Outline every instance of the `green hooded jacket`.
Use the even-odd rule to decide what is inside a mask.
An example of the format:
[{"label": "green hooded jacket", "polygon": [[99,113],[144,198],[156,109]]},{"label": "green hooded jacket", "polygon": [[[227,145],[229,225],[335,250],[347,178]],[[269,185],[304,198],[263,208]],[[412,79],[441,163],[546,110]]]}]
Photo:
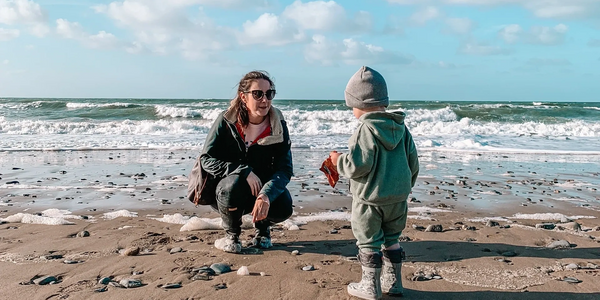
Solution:
[{"label": "green hooded jacket", "polygon": [[401,112],[370,112],[363,115],[358,119],[361,123],[349,140],[349,153],[340,155],[337,162],[338,173],[343,176],[350,179],[350,190],[353,196],[353,200],[363,204],[376,205],[387,205],[406,201],[416,181],[419,170],[419,165],[416,147],[409,131],[404,124],[405,114]]}]

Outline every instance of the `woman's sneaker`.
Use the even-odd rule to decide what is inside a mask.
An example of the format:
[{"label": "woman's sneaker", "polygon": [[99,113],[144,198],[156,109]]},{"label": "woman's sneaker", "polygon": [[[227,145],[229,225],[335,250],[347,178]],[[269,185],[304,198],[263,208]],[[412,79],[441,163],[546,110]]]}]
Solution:
[{"label": "woman's sneaker", "polygon": [[219,239],[214,243],[215,247],[229,253],[241,253],[242,251],[242,246],[240,241],[238,235],[237,235],[230,233],[226,233],[226,237]]},{"label": "woman's sneaker", "polygon": [[257,228],[255,231],[255,236],[252,240],[252,243],[253,247],[261,248],[266,249],[273,247],[270,234],[270,226],[269,228],[268,226],[266,230],[261,230]]}]

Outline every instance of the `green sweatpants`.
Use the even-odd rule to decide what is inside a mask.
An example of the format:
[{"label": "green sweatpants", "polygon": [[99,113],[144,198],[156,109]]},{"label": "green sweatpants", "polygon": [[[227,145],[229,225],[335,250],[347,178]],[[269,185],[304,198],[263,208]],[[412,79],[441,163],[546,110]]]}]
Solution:
[{"label": "green sweatpants", "polygon": [[353,201],[352,208],[351,222],[353,234],[357,240],[357,246],[364,252],[380,252],[382,245],[388,247],[398,243],[398,239],[406,225],[408,206],[406,201],[388,205],[378,206],[363,204]]}]

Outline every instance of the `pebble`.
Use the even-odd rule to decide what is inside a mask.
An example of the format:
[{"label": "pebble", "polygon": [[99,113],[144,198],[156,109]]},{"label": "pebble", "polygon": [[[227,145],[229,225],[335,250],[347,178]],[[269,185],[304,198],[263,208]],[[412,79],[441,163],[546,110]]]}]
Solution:
[{"label": "pebble", "polygon": [[311,271],[315,270],[314,267],[315,266],[309,265],[302,268],[303,271]]},{"label": "pebble", "polygon": [[577,264],[573,263],[567,265],[566,264],[565,269],[570,270],[575,270],[579,269],[579,266]]},{"label": "pebble", "polygon": [[64,260],[63,263],[66,264],[75,264],[79,263],[79,261],[71,260]]},{"label": "pebble", "polygon": [[139,254],[140,250],[140,248],[138,247],[131,247],[127,248],[122,251],[122,255],[125,256],[137,256]]},{"label": "pebble", "polygon": [[163,284],[162,288],[167,289],[172,289],[181,288],[182,286],[182,284],[180,283],[169,283],[164,285]]},{"label": "pebble", "polygon": [[222,274],[226,273],[231,272],[231,268],[229,265],[222,263],[215,263],[210,266],[211,269],[215,271],[215,274]]},{"label": "pebble", "polygon": [[419,231],[425,230],[425,227],[419,225],[413,224],[412,223],[412,228],[416,230],[421,230]]},{"label": "pebble", "polygon": [[260,276],[266,276],[266,273],[264,272],[260,272]]},{"label": "pebble", "polygon": [[558,240],[560,241],[555,241],[547,245],[546,247],[552,249],[566,249],[571,248],[571,245],[568,241],[564,240]]},{"label": "pebble", "polygon": [[90,233],[89,232],[84,230],[85,231],[82,231],[78,233],[77,233],[76,237],[86,237],[90,236]]},{"label": "pebble", "polygon": [[125,278],[125,279],[120,280],[119,283],[122,286],[126,288],[135,288],[140,287],[143,285],[141,281],[136,279]]},{"label": "pebble", "polygon": [[251,274],[250,273],[247,266],[241,266],[237,271],[237,275],[243,276],[247,276]]},{"label": "pebble", "polygon": [[216,271],[211,268],[207,266],[202,266],[204,267],[196,268],[192,269],[192,273],[203,274],[209,275],[212,276],[216,275]]},{"label": "pebble", "polygon": [[574,284],[582,282],[583,281],[576,279],[578,278],[570,277],[565,277],[561,280],[569,283],[573,283]]},{"label": "pebble", "polygon": [[180,247],[176,247],[174,248],[173,248],[170,250],[170,254],[178,253],[183,251],[184,250]]},{"label": "pebble", "polygon": [[107,291],[109,289],[105,286],[98,288],[93,291],[98,293]]},{"label": "pebble", "polygon": [[438,224],[430,224],[425,230],[425,232],[442,232],[443,230],[443,229],[442,225]]},{"label": "pebble", "polygon": [[495,221],[491,220],[488,220],[486,224],[487,227],[492,227],[499,226],[499,223]]},{"label": "pebble", "polygon": [[299,251],[298,250],[294,250],[290,253],[293,255],[299,255]]},{"label": "pebble", "polygon": [[106,285],[112,281],[113,280],[109,277],[104,277],[100,279],[98,283],[104,285]]},{"label": "pebble", "polygon": [[540,223],[542,224],[537,224],[534,226],[538,229],[543,229],[552,230],[554,229],[556,225],[553,223]]},{"label": "pebble", "polygon": [[293,225],[289,226],[288,230],[291,231],[297,231],[299,230],[299,226],[297,225]]},{"label": "pebble", "polygon": [[332,231],[331,229],[329,233],[332,234],[337,234],[338,232],[338,230],[334,229],[332,229]]},{"label": "pebble", "polygon": [[476,227],[474,226],[463,225],[462,228],[464,230],[468,230],[475,231],[476,229]]},{"label": "pebble", "polygon": [[226,289],[227,287],[226,283],[220,283],[218,284],[217,284],[213,286],[215,289],[216,290],[222,289]]},{"label": "pebble", "polygon": [[52,276],[43,276],[33,280],[33,283],[37,285],[44,285],[51,284],[58,281],[58,280],[56,277]]}]

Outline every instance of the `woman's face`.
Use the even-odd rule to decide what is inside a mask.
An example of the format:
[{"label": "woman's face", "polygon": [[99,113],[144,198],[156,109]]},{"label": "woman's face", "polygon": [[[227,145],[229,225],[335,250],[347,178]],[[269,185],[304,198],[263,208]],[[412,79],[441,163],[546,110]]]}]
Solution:
[{"label": "woman's face", "polygon": [[[253,80],[250,86],[247,91],[240,92],[240,96],[242,100],[247,106],[250,119],[261,119],[267,115],[271,107],[272,101],[267,99],[266,92],[272,88],[268,80],[262,79],[257,80]],[[262,97],[256,100],[252,92],[253,91],[262,91]]]}]

